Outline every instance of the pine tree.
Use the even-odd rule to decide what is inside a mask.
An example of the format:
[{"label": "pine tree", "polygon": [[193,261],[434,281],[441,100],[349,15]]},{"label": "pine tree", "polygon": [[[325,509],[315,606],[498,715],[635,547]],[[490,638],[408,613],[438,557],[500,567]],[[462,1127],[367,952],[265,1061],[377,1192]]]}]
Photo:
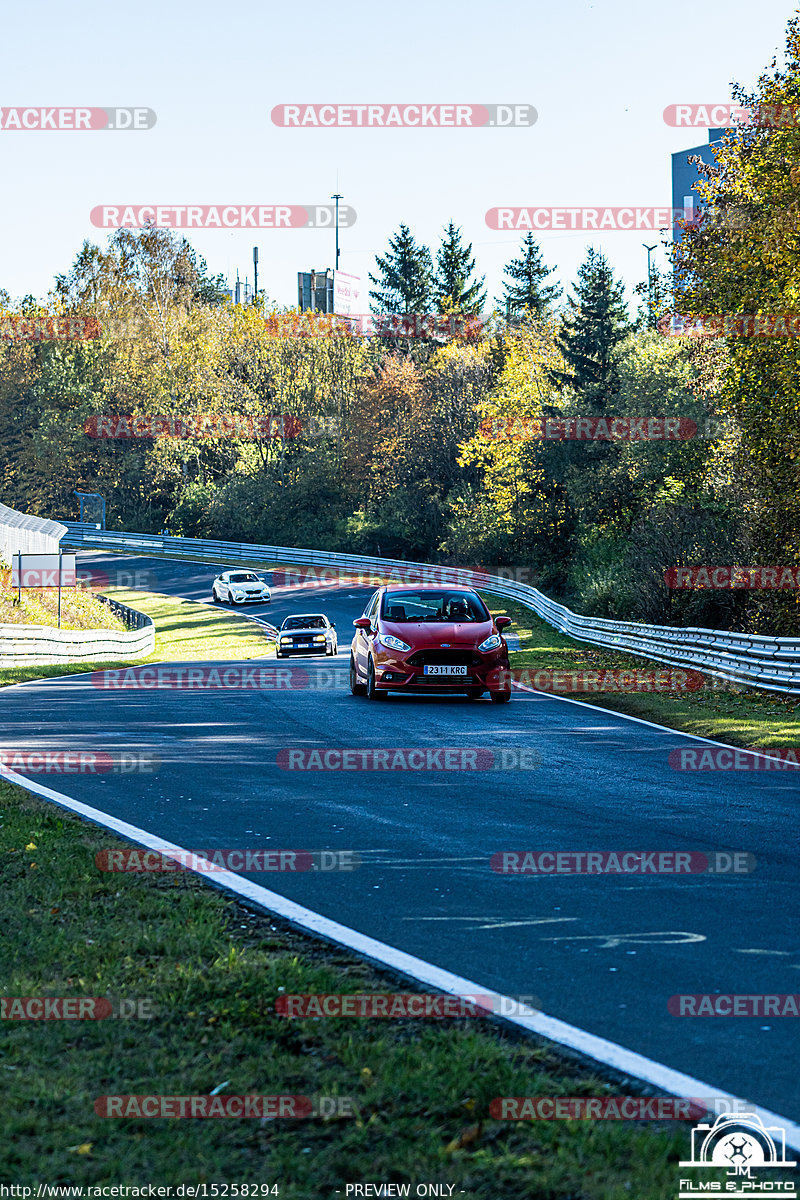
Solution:
[{"label": "pine tree", "polygon": [[431,301],[433,269],[431,254],[427,247],[416,242],[407,225],[401,224],[396,235],[389,240],[389,248],[385,257],[375,256],[379,275],[369,275],[370,281],[377,286],[369,293],[374,312],[403,314],[428,312]]},{"label": "pine tree", "polygon": [[602,415],[608,403],[619,391],[620,385],[615,350],[631,329],[622,282],[616,281],[604,255],[590,247],[585,261],[580,267],[574,296],[569,296],[562,326],[556,340],[566,363],[566,370],[553,376],[555,383],[572,387],[578,394],[586,410]]},{"label": "pine tree", "polygon": [[470,282],[475,269],[475,261],[472,255],[472,244],[462,246],[461,231],[451,220],[444,232],[441,245],[437,253],[437,268],[435,282],[435,298],[439,312],[455,312],[473,314],[481,312],[486,300],[486,293],[483,287],[485,276]]},{"label": "pine tree", "polygon": [[542,261],[540,249],[530,231],[522,241],[522,254],[506,266],[504,273],[512,282],[503,281],[504,295],[497,300],[508,316],[522,316],[527,311],[539,318],[546,316],[563,293],[559,284],[545,285],[545,280],[555,269],[546,267]]}]

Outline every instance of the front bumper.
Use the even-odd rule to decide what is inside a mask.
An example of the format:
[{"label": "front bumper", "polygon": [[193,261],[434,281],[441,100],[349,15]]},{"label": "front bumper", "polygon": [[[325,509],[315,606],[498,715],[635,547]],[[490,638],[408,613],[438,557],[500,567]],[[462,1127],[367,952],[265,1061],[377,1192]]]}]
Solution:
[{"label": "front bumper", "polygon": [[458,694],[476,688],[486,691],[504,691],[509,689],[509,662],[506,649],[482,654],[476,650],[464,652],[471,661],[457,664],[466,667],[466,674],[426,675],[424,671],[425,661],[409,662],[411,658],[418,659],[426,652],[418,650],[404,654],[384,652],[375,657],[376,686],[379,690],[445,694]]},{"label": "front bumper", "polygon": [[277,650],[281,655],[295,654],[305,656],[320,654],[326,654],[328,650],[328,644],[325,642],[315,644],[311,646],[298,646],[289,644],[281,645],[279,641],[276,645]]}]

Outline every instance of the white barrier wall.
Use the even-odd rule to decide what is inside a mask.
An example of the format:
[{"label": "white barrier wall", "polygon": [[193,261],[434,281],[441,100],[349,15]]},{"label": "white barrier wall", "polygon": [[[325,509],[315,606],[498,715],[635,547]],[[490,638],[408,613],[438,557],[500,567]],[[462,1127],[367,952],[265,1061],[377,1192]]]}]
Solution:
[{"label": "white barrier wall", "polygon": [[68,630],[32,625],[0,624],[0,667],[20,666],[29,664],[48,665],[65,662],[88,662],[117,660],[146,656],[152,653],[155,647],[155,629],[151,623],[142,629],[130,631],[98,630]]},{"label": "white barrier wall", "polygon": [[13,553],[58,553],[60,540],[66,532],[66,525],[21,513],[0,503],[0,557],[10,565]]},{"label": "white barrier wall", "polygon": [[[0,666],[16,666],[28,664],[50,665],[63,662],[86,662],[118,660],[146,656],[152,653],[155,647],[155,629],[151,620],[142,618],[146,622],[142,628],[124,631],[106,630],[65,630],[42,626],[14,624],[0,624]],[[68,529],[65,525],[19,512],[0,503],[0,558],[10,565],[14,554],[59,553],[61,539]]]}]

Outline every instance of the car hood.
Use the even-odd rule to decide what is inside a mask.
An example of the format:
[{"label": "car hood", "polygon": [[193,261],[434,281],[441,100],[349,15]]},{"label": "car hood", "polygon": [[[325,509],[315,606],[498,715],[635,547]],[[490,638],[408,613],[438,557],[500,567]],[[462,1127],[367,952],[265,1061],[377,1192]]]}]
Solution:
[{"label": "car hood", "polygon": [[412,645],[439,646],[443,644],[455,648],[478,645],[491,635],[493,631],[492,622],[397,622],[383,621],[382,626],[387,634],[391,634]]}]

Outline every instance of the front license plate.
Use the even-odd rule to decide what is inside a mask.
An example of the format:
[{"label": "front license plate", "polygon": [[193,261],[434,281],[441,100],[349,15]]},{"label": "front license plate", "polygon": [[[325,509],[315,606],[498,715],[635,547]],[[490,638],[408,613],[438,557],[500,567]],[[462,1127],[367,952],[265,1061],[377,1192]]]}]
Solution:
[{"label": "front license plate", "polygon": [[312,644],[308,643],[299,643],[301,644],[297,644],[297,648],[312,648]]},{"label": "front license plate", "polygon": [[431,676],[466,676],[468,672],[467,666],[447,665],[429,665],[424,667],[424,674]]}]

